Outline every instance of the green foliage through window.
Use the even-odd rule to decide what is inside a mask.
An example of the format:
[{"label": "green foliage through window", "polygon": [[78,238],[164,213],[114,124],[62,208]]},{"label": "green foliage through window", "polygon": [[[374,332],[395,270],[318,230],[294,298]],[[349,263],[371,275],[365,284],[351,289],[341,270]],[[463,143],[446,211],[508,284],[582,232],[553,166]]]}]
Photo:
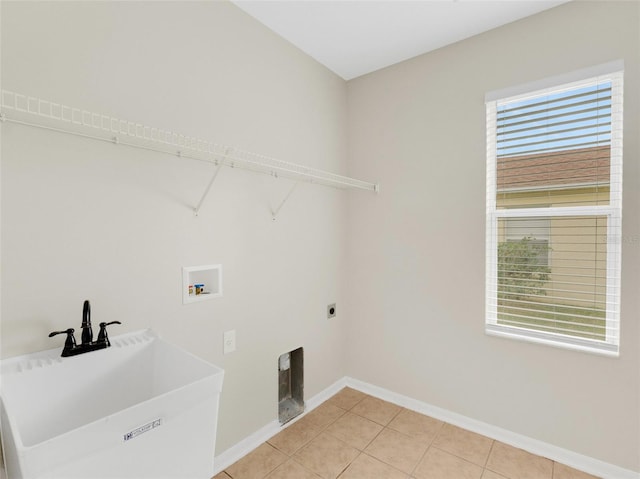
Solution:
[{"label": "green foliage through window", "polygon": [[515,300],[532,295],[546,295],[544,285],[548,281],[551,270],[547,264],[541,264],[540,258],[545,256],[550,249],[547,245],[536,241],[529,236],[517,241],[506,241],[498,244],[498,298],[502,300]]}]

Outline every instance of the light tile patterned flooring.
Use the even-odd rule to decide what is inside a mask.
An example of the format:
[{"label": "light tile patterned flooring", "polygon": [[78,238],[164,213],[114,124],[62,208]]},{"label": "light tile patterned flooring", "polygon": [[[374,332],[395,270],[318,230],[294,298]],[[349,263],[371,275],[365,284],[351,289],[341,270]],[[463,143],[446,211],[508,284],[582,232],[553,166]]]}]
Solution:
[{"label": "light tile patterned flooring", "polygon": [[447,479],[595,479],[592,476],[547,459],[381,400],[350,388],[344,389],[213,478],[215,479]]}]

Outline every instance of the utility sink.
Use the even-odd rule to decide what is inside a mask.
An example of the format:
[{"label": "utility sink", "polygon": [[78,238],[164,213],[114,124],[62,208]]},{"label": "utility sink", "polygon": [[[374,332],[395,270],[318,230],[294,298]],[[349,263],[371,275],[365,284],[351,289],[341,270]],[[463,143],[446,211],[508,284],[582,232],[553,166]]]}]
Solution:
[{"label": "utility sink", "polygon": [[109,338],[112,347],[71,357],[60,358],[61,348],[2,360],[0,368],[1,376],[0,404],[3,453],[8,479],[57,478],[61,479],[116,478],[208,478],[212,476],[219,401],[224,371],[161,339],[152,329]]}]

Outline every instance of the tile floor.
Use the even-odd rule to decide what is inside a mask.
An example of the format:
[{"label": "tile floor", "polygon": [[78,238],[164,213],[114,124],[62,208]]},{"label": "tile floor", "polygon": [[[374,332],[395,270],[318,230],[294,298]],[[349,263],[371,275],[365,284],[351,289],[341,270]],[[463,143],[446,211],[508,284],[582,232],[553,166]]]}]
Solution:
[{"label": "tile floor", "polygon": [[432,418],[419,414],[349,388],[344,389],[213,478],[220,479],[468,479],[595,479],[593,476]]}]

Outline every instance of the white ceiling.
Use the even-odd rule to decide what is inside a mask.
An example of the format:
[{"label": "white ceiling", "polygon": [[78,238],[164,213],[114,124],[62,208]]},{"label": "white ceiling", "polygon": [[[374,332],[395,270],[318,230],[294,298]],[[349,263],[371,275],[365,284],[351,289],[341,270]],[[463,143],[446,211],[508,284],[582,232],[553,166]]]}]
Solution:
[{"label": "white ceiling", "polygon": [[348,80],[492,29],[564,3],[569,0],[417,0],[412,1],[394,0],[379,1],[353,0],[334,1],[330,0],[296,0],[282,1],[232,0],[236,5],[312,57],[342,77]]}]

